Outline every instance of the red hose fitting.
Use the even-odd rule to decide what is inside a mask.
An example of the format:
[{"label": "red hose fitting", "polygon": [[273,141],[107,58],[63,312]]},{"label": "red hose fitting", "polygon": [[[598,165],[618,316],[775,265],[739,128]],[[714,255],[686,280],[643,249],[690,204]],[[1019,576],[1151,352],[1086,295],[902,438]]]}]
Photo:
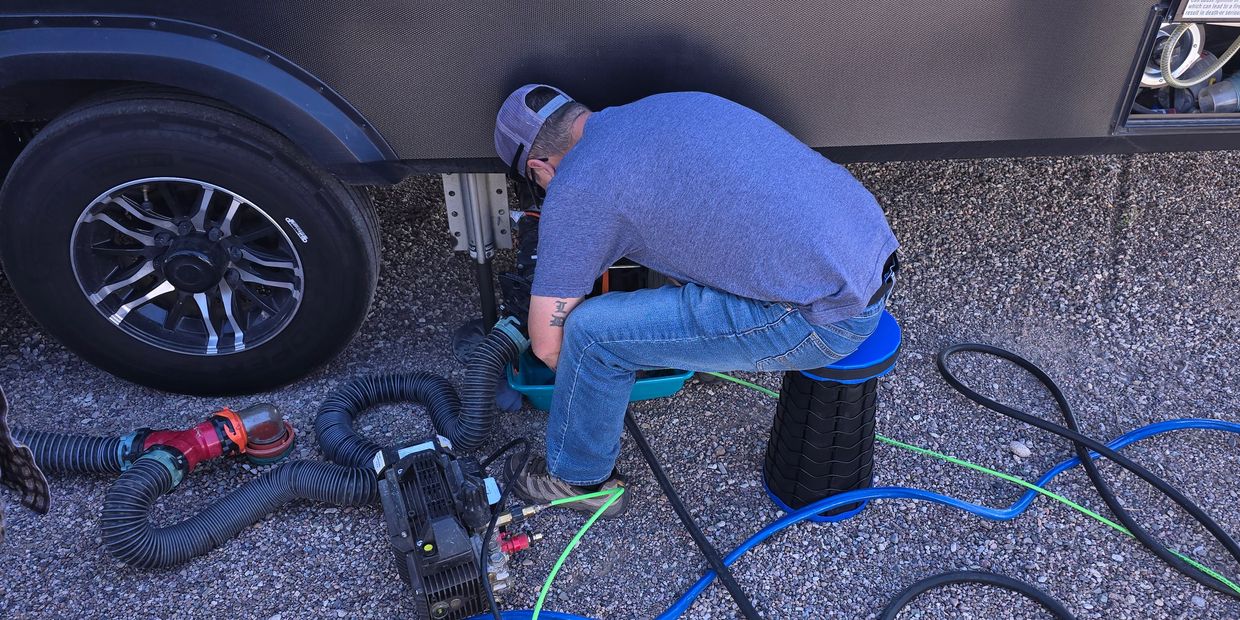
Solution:
[{"label": "red hose fitting", "polygon": [[143,453],[159,445],[170,448],[185,458],[186,472],[192,471],[200,462],[221,456],[225,452],[221,432],[217,427],[213,416],[189,429],[177,431],[171,430],[155,430],[147,434],[143,446]]},{"label": "red hose fitting", "polygon": [[529,548],[533,542],[539,540],[543,537],[538,534],[531,536],[523,533],[515,535],[511,535],[506,532],[502,532],[499,537],[500,547],[503,552],[510,555]]},{"label": "red hose fitting", "polygon": [[257,464],[273,463],[285,457],[294,445],[294,430],[290,423],[283,419],[282,415],[276,406],[268,403],[260,403],[235,412],[230,412],[237,420],[242,430],[241,439],[238,443],[241,452],[246,454],[251,462]]},{"label": "red hose fitting", "polygon": [[142,453],[161,445],[184,457],[186,473],[193,470],[201,462],[229,454],[247,454],[253,461],[263,463],[277,461],[292,448],[294,435],[292,426],[284,420],[275,406],[264,403],[245,408],[238,412],[225,408],[215,412],[212,416],[187,430],[156,430],[148,432],[143,439]]}]

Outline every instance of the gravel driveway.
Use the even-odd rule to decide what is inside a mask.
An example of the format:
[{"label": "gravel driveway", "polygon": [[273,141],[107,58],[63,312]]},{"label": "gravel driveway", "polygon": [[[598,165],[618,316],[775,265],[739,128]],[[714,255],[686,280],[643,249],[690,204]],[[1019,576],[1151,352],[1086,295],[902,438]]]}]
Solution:
[{"label": "gravel driveway", "polygon": [[[850,169],[878,195],[902,244],[903,271],[890,308],[905,329],[904,357],[882,386],[878,432],[1032,479],[1070,452],[1054,438],[982,410],[954,394],[936,374],[932,355],[946,344],[967,340],[996,344],[1026,355],[1061,382],[1087,433],[1105,439],[1153,421],[1188,416],[1240,420],[1240,178],[1231,153],[855,165]],[[176,568],[146,572],[120,565],[101,550],[96,520],[109,479],[77,475],[53,477],[54,509],[41,519],[18,507],[8,493],[8,541],[0,550],[0,618],[395,618],[412,614],[394,569],[378,508],[338,509],[300,503],[284,509],[206,556]],[[761,612],[768,618],[873,618],[901,588],[935,572],[972,568],[996,571],[1038,584],[1083,618],[1238,618],[1240,605],[1170,571],[1134,543],[1064,507],[1041,500],[1015,522],[992,523],[937,505],[881,500],[844,524],[801,525],[771,539],[740,562],[735,572]],[[200,398],[161,393],[113,378],[74,357],[31,321],[6,285],[0,287],[0,381],[9,395],[14,425],[112,435],[143,426],[182,428],[218,409],[267,399],[281,406],[300,432],[295,458],[321,458],[310,425],[318,404],[333,387],[359,373],[426,370],[461,379],[462,369],[449,352],[450,332],[478,312],[468,260],[451,252],[436,176],[373,192],[383,223],[383,275],[369,321],[345,353],[319,372],[282,389],[254,397]],[[677,396],[633,406],[652,443],[713,542],[728,550],[778,515],[761,489],[759,464],[774,409],[769,399],[735,385],[693,383]],[[569,561],[548,600],[548,608],[601,618],[645,618],[659,613],[701,574],[705,566],[627,437],[619,466],[632,477],[635,502],[622,520],[599,523]],[[1240,536],[1240,447],[1235,436],[1191,431],[1142,442],[1126,452],[1181,488],[1235,536]],[[1008,484],[888,446],[876,451],[876,484],[915,486],[1004,507],[1020,494]],[[1149,488],[1109,465],[1102,468],[1143,523],[1169,543],[1235,578],[1240,568]],[[919,598],[902,618],[1044,618],[1032,603],[984,587],[952,587]],[[550,565],[585,517],[547,510],[530,523],[547,539],[518,558],[515,589],[505,606],[530,608]],[[155,511],[161,523],[177,520],[257,474],[237,461],[218,461],[201,467]],[[1002,365],[961,359],[962,374],[1002,400],[1052,417],[1052,405],[1030,380]],[[430,431],[422,409],[392,406],[370,411],[357,426],[381,443],[416,438]],[[518,435],[540,439],[546,414],[527,410],[504,417],[487,451]],[[735,609],[723,588],[714,584],[691,611],[692,618],[733,618]],[[1064,474],[1052,488],[1106,514],[1082,472]],[[777,375],[744,374],[749,379],[777,389]],[[1019,439],[1032,453],[1022,459],[1010,447]]]}]

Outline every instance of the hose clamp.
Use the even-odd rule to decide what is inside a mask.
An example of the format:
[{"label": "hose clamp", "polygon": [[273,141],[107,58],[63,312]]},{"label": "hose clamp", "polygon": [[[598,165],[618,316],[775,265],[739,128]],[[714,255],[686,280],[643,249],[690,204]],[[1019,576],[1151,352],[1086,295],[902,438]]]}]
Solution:
[{"label": "hose clamp", "polygon": [[128,470],[142,454],[143,445],[146,437],[150,433],[150,428],[140,428],[120,437],[117,449],[118,460],[122,472]]},{"label": "hose clamp", "polygon": [[238,453],[243,454],[247,451],[247,446],[248,440],[246,430],[237,412],[226,407],[216,412],[212,416],[220,418],[221,422],[218,427],[226,438],[234,445]]},{"label": "hose clamp", "polygon": [[529,348],[530,344],[529,340],[522,331],[520,321],[512,316],[508,316],[496,323],[493,329],[500,331],[506,335],[518,349],[518,353],[523,352]]}]

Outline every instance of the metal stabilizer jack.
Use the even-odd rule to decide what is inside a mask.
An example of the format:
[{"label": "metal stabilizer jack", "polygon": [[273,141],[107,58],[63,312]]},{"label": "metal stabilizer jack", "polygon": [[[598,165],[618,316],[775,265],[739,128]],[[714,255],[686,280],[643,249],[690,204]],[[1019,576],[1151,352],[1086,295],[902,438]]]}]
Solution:
[{"label": "metal stabilizer jack", "polygon": [[512,223],[508,209],[508,188],[506,175],[499,174],[463,173],[442,175],[449,229],[456,241],[455,251],[467,251],[474,261],[485,331],[496,323],[498,315],[491,262],[495,249],[512,249]]}]

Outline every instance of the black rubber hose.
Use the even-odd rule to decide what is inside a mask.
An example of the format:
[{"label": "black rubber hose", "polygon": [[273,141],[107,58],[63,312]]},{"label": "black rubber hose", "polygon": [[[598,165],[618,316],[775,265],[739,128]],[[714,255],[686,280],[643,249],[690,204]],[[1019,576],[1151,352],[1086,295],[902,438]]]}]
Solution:
[{"label": "black rubber hose", "polygon": [[460,387],[461,410],[455,428],[436,425],[440,432],[452,440],[457,449],[474,450],[481,446],[491,433],[496,416],[495,399],[496,387],[504,375],[506,365],[517,360],[522,351],[503,330],[495,329],[475,348],[466,369],[465,377]]},{"label": "black rubber hose", "polygon": [[651,469],[657,481],[683,525],[723,584],[744,616],[749,620],[758,620],[760,616],[714,547],[705,537],[676,492],[632,415],[626,412],[625,419],[625,426]]},{"label": "black rubber hose", "polygon": [[237,488],[199,513],[173,525],[158,527],[151,523],[149,515],[154,502],[173,488],[173,478],[168,469],[157,459],[144,457],[123,473],[106,493],[101,518],[102,542],[110,555],[127,564],[142,568],[159,568],[177,565],[210,551],[286,503],[300,498],[342,506],[357,506],[371,504],[377,500],[377,481],[373,471],[317,461],[295,461],[283,464]]},{"label": "black rubber hose", "polygon": [[[1173,554],[1143,529],[1119,503],[1112,490],[1102,477],[1089,452],[1093,451],[1135,474],[1179,505],[1223,546],[1233,558],[1240,562],[1240,546],[1212,518],[1176,489],[1138,464],[1098,441],[1081,434],[1071,407],[1060,388],[1047,374],[1031,362],[1009,351],[985,344],[957,344],[941,350],[937,357],[938,369],[947,382],[969,399],[992,410],[1071,441],[1092,484],[1115,516],[1141,544],[1176,570],[1207,587],[1232,597],[1240,598],[1231,588],[1193,567]],[[1066,428],[987,398],[962,383],[950,370],[947,363],[951,356],[962,351],[988,354],[1010,361],[1033,375],[1052,395],[1066,423]]]},{"label": "black rubber hose", "polygon": [[381,449],[379,445],[357,434],[353,426],[354,420],[363,411],[377,405],[412,401],[425,405],[436,429],[455,441],[443,428],[455,428],[455,422],[460,410],[459,398],[452,385],[444,378],[427,373],[412,373],[380,375],[358,378],[336,389],[321,404],[315,422],[316,436],[327,458],[333,462],[352,467],[368,467],[375,455]]},{"label": "black rubber hose", "polygon": [[1059,620],[1075,620],[1073,615],[1062,603],[1030,584],[1003,575],[973,571],[962,571],[935,575],[917,582],[907,588],[889,603],[880,616],[880,620],[895,620],[900,611],[925,591],[952,584],[973,583],[989,585],[1019,593],[1037,602]]},{"label": "black rubber hose", "polygon": [[455,449],[468,451],[480,447],[490,434],[494,424],[496,410],[494,404],[496,386],[502,377],[506,364],[517,359],[521,350],[505,332],[495,328],[473,351],[459,395],[447,380],[436,375],[422,372],[381,375],[358,378],[336,389],[321,405],[315,423],[316,435],[328,459],[346,466],[368,466],[380,446],[358,435],[352,426],[356,417],[370,407],[386,403],[413,402],[425,405],[437,432],[451,440]]},{"label": "black rubber hose", "polygon": [[117,437],[104,437],[37,431],[14,428],[11,433],[16,441],[29,447],[38,466],[46,471],[120,474],[122,467],[122,460],[120,452],[121,439]]},{"label": "black rubber hose", "polygon": [[[479,561],[479,582],[484,584],[488,583],[489,547],[494,535],[501,512],[507,507],[507,502],[510,492],[514,486],[516,473],[524,470],[530,455],[528,441],[523,438],[515,438],[490,455],[480,464],[483,471],[493,462],[501,456],[516,447],[521,446],[519,467],[513,468],[505,468],[508,474],[505,478],[502,491],[498,501],[492,508],[491,515],[487,529],[482,539]],[[494,620],[502,620],[502,615],[500,611],[492,588],[484,586],[483,590],[486,596],[491,613]]]}]

